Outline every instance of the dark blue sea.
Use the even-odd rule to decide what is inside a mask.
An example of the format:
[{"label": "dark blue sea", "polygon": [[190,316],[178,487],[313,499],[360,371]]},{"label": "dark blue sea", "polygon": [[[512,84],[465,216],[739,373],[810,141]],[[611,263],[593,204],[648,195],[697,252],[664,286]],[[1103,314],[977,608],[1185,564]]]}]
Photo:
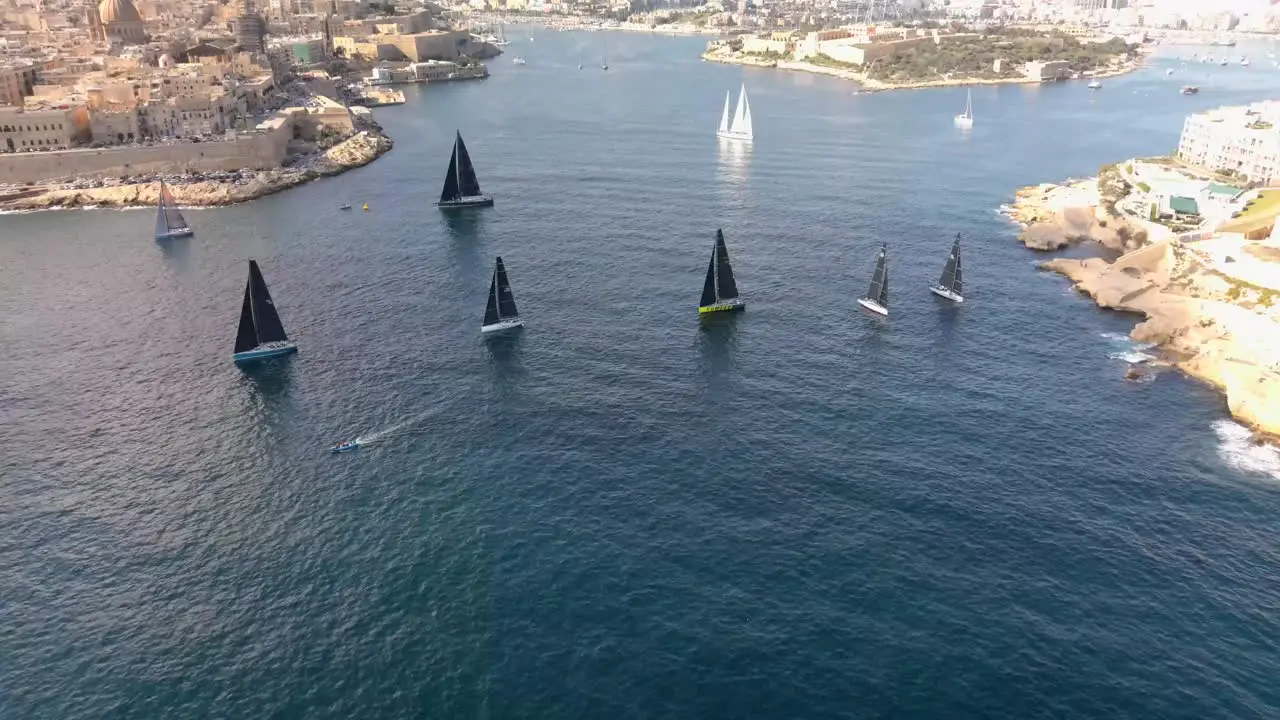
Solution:
[{"label": "dark blue sea", "polygon": [[[5,719],[228,718],[1255,718],[1280,716],[1280,457],[1229,420],[1222,396],[1169,370],[1139,384],[1122,380],[1132,318],[1100,310],[1036,264],[997,209],[1022,185],[1092,174],[1104,163],[1174,150],[1186,112],[1268,97],[1280,80],[1262,45],[1236,48],[1256,58],[1252,67],[1183,67],[1171,46],[1146,69],[1090,92],[1083,83],[975,88],[976,128],[966,135],[952,127],[964,89],[858,95],[840,79],[699,62],[703,39],[520,30],[486,82],[408,88],[409,103],[375,111],[397,146],[370,166],[245,205],[188,212],[196,237],[157,245],[150,211],[63,211],[0,217],[0,712]],[[299,355],[246,373],[229,361],[249,258],[258,259]],[[433,208],[458,128],[496,207],[448,219]],[[716,228],[723,228],[748,311],[701,322],[695,310]],[[481,339],[479,329],[494,256],[503,256],[527,327],[515,336]],[[750,153],[722,152],[714,136],[725,92],[747,82],[757,138]],[[929,294],[955,232],[964,234],[967,303],[949,307]],[[881,241],[889,244],[892,318],[877,321],[857,309]],[[358,436],[367,443],[354,454],[330,455],[329,445]]]}]

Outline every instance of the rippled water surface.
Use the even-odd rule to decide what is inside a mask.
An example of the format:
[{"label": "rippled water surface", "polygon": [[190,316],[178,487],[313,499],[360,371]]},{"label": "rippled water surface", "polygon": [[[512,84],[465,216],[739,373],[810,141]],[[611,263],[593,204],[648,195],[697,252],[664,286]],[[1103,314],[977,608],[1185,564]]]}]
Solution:
[{"label": "rippled water surface", "polygon": [[[1280,712],[1277,458],[1240,436],[1217,393],[1170,373],[1128,384],[1116,359],[1134,319],[1100,311],[1036,267],[995,209],[1020,185],[1094,173],[1103,162],[1173,149],[1186,111],[1266,97],[1280,69],[1179,67],[1172,48],[1145,70],[1093,92],[1080,85],[975,88],[976,129],[963,135],[950,126],[964,89],[861,95],[834,78],[699,63],[701,39],[521,31],[487,82],[410,88],[407,105],[376,110],[397,147],[371,166],[243,206],[190,212],[195,238],[157,245],[148,211],[43,213],[0,217],[0,413],[7,442],[0,458],[0,703],[7,718],[303,717],[312,718],[1266,717]],[[258,258],[299,355],[251,373],[229,362],[248,257]],[[749,311],[701,324],[695,310],[715,229],[723,226]],[[432,207],[458,127],[496,208],[448,219]],[[504,256],[527,329],[483,342],[478,332],[493,256]],[[713,134],[725,92],[746,81],[758,139],[749,153],[718,147]],[[855,311],[880,241],[890,245],[893,318],[880,322]],[[928,294],[954,233],[964,233],[968,303],[950,308]],[[329,444],[360,435],[370,442],[357,453],[333,457]],[[1176,93],[1184,81],[1205,87],[1196,98]]]}]

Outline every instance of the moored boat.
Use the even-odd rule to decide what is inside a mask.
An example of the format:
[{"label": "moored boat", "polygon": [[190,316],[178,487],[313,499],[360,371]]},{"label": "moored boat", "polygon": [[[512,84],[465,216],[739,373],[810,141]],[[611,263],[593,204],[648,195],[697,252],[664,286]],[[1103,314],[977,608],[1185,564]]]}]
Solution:
[{"label": "moored boat", "polygon": [[955,126],[962,129],[972,129],[974,120],[972,105],[972,94],[970,88],[967,92],[965,111],[963,113],[955,116],[954,121]]}]

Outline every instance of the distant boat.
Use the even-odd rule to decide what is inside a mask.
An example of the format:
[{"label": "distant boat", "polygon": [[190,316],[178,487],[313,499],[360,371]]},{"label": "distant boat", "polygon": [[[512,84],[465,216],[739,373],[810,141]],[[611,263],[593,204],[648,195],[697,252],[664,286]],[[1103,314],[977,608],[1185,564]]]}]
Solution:
[{"label": "distant boat", "polygon": [[437,206],[443,209],[450,208],[492,206],[494,202],[493,197],[482,193],[471,159],[459,131],[456,138],[444,185]]},{"label": "distant boat", "polygon": [[494,272],[492,276],[481,332],[487,333],[511,329],[523,326],[523,322],[520,318],[509,283],[506,271],[501,257],[497,257]]},{"label": "distant boat", "polygon": [[712,255],[708,265],[699,307],[699,313],[726,312],[740,311],[745,309],[745,303],[739,296],[722,230],[718,229]]},{"label": "distant boat", "polygon": [[506,46],[510,44],[508,40],[505,38],[505,34],[503,25],[499,24],[499,28],[497,40],[493,44],[500,47]]},{"label": "distant boat", "polygon": [[518,57],[513,58],[513,64],[522,65],[526,64],[526,60],[522,57],[516,56]]},{"label": "distant boat", "polygon": [[353,451],[359,448],[359,443],[355,440],[351,440],[336,444],[330,448],[332,453],[341,453]]},{"label": "distant boat", "polygon": [[1228,64],[1228,60],[1224,59],[1219,62],[1220,66],[1227,66]]},{"label": "distant boat", "polygon": [[193,235],[193,231],[181,213],[163,181],[161,180],[155,227],[155,240],[162,240],[185,237]]},{"label": "distant boat", "polygon": [[250,362],[262,359],[296,353],[298,347],[288,339],[263,277],[255,260],[249,260],[249,273],[244,295],[241,314],[232,359],[238,363]]},{"label": "distant boat", "polygon": [[1174,74],[1174,71],[1171,67],[1170,69],[1166,69],[1165,73],[1166,75],[1170,75]]},{"label": "distant boat", "polygon": [[960,248],[960,235],[957,234],[938,283],[930,287],[931,292],[939,296],[958,303],[963,303],[963,294],[962,272]]},{"label": "distant boat", "polygon": [[1251,64],[1249,60],[1245,57],[1242,57],[1238,63],[1242,66],[1248,66]]},{"label": "distant boat", "polygon": [[731,91],[727,91],[721,120],[717,134],[718,138],[748,142],[753,141],[753,130],[751,114],[745,86],[742,84],[736,109],[730,122],[729,110]]},{"label": "distant boat", "polygon": [[955,126],[962,129],[968,129],[972,128],[974,119],[973,115],[971,89],[967,92],[966,107],[962,114],[955,116],[954,121]]},{"label": "distant boat", "polygon": [[1200,90],[1198,86],[1189,85],[1181,87],[1181,94],[1186,95],[1193,95],[1198,94],[1199,90]]},{"label": "distant boat", "polygon": [[339,209],[344,211],[353,209],[351,208],[353,207],[349,204],[345,204],[339,207]]},{"label": "distant boat", "polygon": [[867,296],[859,299],[858,303],[868,310],[884,316],[888,315],[888,308],[889,296],[888,289],[887,246],[883,244],[878,254],[874,273]]},{"label": "distant boat", "polygon": [[1087,87],[1091,89],[1099,89],[1103,86],[1100,80],[1095,78],[1088,83]]}]

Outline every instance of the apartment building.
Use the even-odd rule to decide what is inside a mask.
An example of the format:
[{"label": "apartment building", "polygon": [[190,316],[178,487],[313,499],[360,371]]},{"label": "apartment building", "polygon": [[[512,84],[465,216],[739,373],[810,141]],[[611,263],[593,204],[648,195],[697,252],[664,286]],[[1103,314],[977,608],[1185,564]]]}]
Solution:
[{"label": "apartment building", "polygon": [[33,94],[33,89],[37,82],[38,69],[33,63],[25,62],[14,62],[10,63],[0,63],[0,106],[8,105],[21,106],[24,98]]},{"label": "apartment building", "polygon": [[1280,180],[1280,101],[1267,101],[1245,106],[1227,106],[1188,116],[1185,120],[1177,154],[1184,162],[1212,171],[1230,173],[1249,181],[1265,185]]},{"label": "apartment building", "polygon": [[0,152],[25,152],[68,148],[87,140],[89,135],[89,119],[87,109],[82,106],[66,106],[30,109],[13,106],[0,107]]}]

